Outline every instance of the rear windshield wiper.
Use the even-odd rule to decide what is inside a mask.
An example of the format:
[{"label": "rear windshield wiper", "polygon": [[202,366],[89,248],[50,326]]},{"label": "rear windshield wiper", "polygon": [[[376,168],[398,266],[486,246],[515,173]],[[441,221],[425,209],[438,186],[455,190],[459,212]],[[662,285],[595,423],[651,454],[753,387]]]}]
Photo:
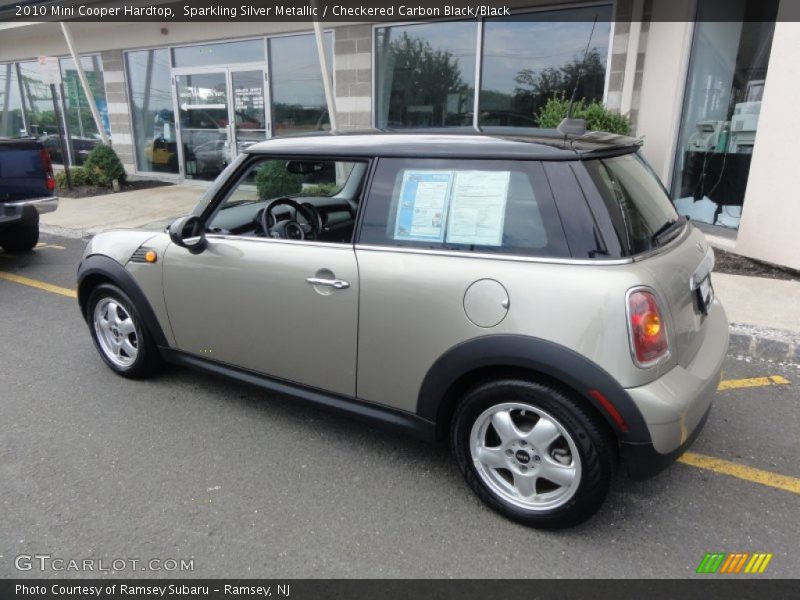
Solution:
[{"label": "rear windshield wiper", "polygon": [[661,245],[661,242],[672,234],[678,232],[689,219],[685,216],[681,216],[678,218],[667,222],[654,233],[651,238],[652,242],[655,246]]}]

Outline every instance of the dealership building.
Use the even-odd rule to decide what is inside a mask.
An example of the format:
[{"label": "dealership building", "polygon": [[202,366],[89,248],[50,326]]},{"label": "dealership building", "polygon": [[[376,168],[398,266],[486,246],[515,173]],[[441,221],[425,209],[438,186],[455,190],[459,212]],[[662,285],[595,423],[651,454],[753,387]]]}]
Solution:
[{"label": "dealership building", "polygon": [[[795,229],[800,220],[793,132],[800,129],[800,86],[796,57],[800,55],[800,23],[792,20],[795,0],[606,0],[579,2],[522,0],[512,3],[511,16],[464,20],[440,19],[421,22],[323,23],[324,44],[339,129],[387,128],[396,130],[437,127],[537,127],[542,106],[553,96],[570,95],[579,75],[579,97],[598,101],[630,118],[633,134],[644,139],[643,152],[667,188],[679,211],[708,226],[720,244],[757,259],[800,270],[800,242]],[[101,136],[84,90],[89,87],[103,128],[129,173],[178,181],[208,182],[218,175],[234,154],[253,143],[273,136],[330,129],[330,124],[317,45],[311,22],[70,22],[68,26],[87,82],[83,85],[59,23],[0,23],[0,136],[36,135],[44,141],[55,161],[78,166]],[[58,142],[59,129],[67,134],[63,150]],[[50,87],[55,68],[59,85]]]}]

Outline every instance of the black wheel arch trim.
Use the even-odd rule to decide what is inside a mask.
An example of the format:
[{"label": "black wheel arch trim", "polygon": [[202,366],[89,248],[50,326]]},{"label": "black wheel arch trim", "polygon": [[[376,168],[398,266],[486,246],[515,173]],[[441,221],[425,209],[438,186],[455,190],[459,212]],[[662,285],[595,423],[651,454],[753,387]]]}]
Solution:
[{"label": "black wheel arch trim", "polygon": [[95,276],[100,276],[120,288],[131,300],[157,346],[164,347],[169,345],[153,309],[140,287],[129,272],[117,261],[105,255],[96,254],[89,256],[82,261],[79,267],[77,279],[78,283],[78,300],[83,318],[89,323],[89,317],[87,313],[87,303],[91,291],[83,285],[86,279]]},{"label": "black wheel arch trim", "polygon": [[[448,391],[463,377],[472,372],[489,367],[521,369],[538,372],[570,388],[598,411],[609,425],[621,443],[651,443],[651,436],[641,413],[628,393],[614,378],[598,365],[573,350],[552,342],[534,337],[509,334],[497,334],[470,339],[451,348],[438,358],[428,371],[421,385],[417,405],[417,414],[427,420],[435,421],[442,427],[442,410],[453,408],[446,405]],[[595,397],[588,390],[598,390],[618,412],[627,427],[621,427]]]}]

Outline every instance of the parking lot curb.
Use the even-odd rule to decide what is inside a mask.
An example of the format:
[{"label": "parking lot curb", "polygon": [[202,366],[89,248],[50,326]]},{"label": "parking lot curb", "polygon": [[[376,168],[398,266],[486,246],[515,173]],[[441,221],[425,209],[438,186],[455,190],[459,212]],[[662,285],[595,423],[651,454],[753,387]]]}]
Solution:
[{"label": "parking lot curb", "polygon": [[60,226],[42,223],[40,222],[39,228],[42,233],[73,239],[84,239],[88,240],[93,235],[86,230],[67,228]]},{"label": "parking lot curb", "polygon": [[729,355],[737,358],[762,360],[779,364],[800,367],[800,333],[743,324],[731,323],[730,328],[730,338]]}]

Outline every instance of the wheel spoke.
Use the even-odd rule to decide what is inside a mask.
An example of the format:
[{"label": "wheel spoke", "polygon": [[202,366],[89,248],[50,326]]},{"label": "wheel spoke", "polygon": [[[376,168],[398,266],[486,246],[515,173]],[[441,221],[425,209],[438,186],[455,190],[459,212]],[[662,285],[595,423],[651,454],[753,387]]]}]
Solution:
[{"label": "wheel spoke", "polygon": [[129,317],[127,317],[121,321],[118,327],[119,331],[124,335],[128,335],[135,332],[135,327],[132,321]]},{"label": "wheel spoke", "polygon": [[567,486],[571,485],[575,478],[576,474],[576,470],[574,466],[560,465],[545,459],[540,466],[540,476],[545,479],[561,486]]},{"label": "wheel spoke", "polygon": [[120,322],[118,311],[118,305],[114,302],[109,302],[108,307],[108,313],[110,321],[118,326]]},{"label": "wheel spoke", "polygon": [[476,450],[476,458],[484,465],[491,468],[507,468],[505,456],[500,448],[488,448],[484,446],[478,446]]},{"label": "wheel spoke", "polygon": [[528,498],[535,494],[536,475],[528,474],[522,474],[515,472],[513,473],[514,481],[514,485],[519,495],[525,498]]},{"label": "wheel spoke", "polygon": [[129,358],[133,358],[136,356],[137,350],[131,343],[127,338],[124,338],[121,344],[121,349]]},{"label": "wheel spoke", "polygon": [[561,435],[558,428],[553,421],[545,417],[540,417],[530,432],[524,437],[530,444],[541,452],[545,452],[550,445]]},{"label": "wheel spoke", "polygon": [[510,440],[522,437],[522,433],[518,429],[514,423],[508,410],[502,410],[504,411],[499,411],[492,415],[491,422],[500,439],[505,443],[509,442]]}]

